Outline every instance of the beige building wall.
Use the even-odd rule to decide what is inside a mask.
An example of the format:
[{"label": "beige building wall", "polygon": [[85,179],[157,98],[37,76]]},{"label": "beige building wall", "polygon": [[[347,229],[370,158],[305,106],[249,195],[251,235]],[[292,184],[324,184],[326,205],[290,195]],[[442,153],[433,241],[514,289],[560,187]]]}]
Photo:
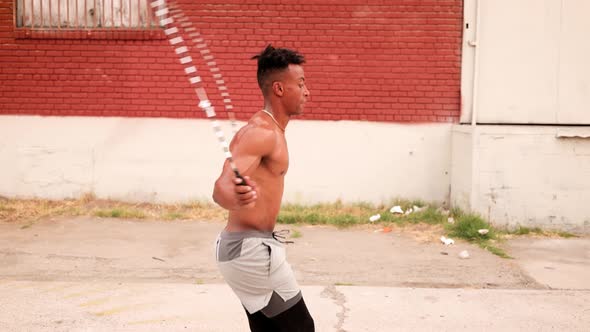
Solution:
[{"label": "beige building wall", "polygon": [[569,128],[546,126],[464,126],[458,125],[453,128],[452,190],[451,201],[453,205],[479,212],[486,219],[496,224],[513,228],[518,226],[556,228],[586,232],[590,230],[590,128],[576,127]]},{"label": "beige building wall", "polygon": [[590,39],[587,35],[590,30],[590,2],[582,0],[466,0],[465,5],[462,74],[462,107],[461,125],[454,126],[452,136],[452,163],[451,204],[479,213],[495,225],[561,228],[590,232],[590,104]]},{"label": "beige building wall", "polygon": [[590,125],[590,46],[590,19],[590,0],[466,0],[464,8],[464,32],[462,66],[462,91],[463,105],[461,123],[471,123],[474,116],[477,123],[496,124],[537,124]]}]

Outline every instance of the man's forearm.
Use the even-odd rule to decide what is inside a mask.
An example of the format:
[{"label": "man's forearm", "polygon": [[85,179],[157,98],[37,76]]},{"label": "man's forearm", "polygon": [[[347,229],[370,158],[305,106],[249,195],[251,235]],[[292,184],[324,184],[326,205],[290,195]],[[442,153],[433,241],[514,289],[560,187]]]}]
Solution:
[{"label": "man's forearm", "polygon": [[214,189],[213,195],[213,199],[218,205],[227,210],[235,209],[235,202],[232,196],[234,193],[229,191],[218,183],[216,183]]}]

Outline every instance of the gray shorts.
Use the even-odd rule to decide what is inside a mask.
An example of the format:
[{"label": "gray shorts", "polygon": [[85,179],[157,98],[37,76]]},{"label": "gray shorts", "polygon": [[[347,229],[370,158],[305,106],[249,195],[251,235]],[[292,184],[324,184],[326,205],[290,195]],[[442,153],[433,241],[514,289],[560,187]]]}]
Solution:
[{"label": "gray shorts", "polygon": [[290,308],[302,298],[302,294],[289,264],[286,260],[285,246],[273,236],[273,232],[252,231],[238,232],[228,232],[224,231],[219,234],[216,243],[216,259],[218,267],[225,280],[238,297],[245,308],[250,314],[260,311],[268,317],[273,317]]}]

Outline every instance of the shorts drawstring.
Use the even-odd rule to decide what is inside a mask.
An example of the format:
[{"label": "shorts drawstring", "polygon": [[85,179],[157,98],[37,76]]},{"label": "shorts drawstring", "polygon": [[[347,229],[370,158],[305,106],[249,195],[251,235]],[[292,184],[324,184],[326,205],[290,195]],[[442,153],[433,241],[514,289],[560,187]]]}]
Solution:
[{"label": "shorts drawstring", "polygon": [[286,240],[287,235],[291,232],[290,231],[289,229],[282,229],[284,230],[277,231],[273,231],[272,234],[273,238],[279,242],[285,244],[294,243],[294,241],[292,241]]}]

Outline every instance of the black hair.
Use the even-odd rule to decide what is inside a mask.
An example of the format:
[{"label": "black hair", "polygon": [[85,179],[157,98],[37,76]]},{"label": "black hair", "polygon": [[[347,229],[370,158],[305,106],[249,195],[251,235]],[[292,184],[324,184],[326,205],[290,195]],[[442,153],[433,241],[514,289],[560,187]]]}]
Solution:
[{"label": "black hair", "polygon": [[264,91],[263,87],[265,82],[269,75],[276,71],[280,71],[286,69],[291,64],[300,65],[306,62],[303,55],[293,50],[285,48],[274,48],[270,43],[261,53],[252,57],[251,59],[256,59],[258,63],[257,78],[259,87]]}]

